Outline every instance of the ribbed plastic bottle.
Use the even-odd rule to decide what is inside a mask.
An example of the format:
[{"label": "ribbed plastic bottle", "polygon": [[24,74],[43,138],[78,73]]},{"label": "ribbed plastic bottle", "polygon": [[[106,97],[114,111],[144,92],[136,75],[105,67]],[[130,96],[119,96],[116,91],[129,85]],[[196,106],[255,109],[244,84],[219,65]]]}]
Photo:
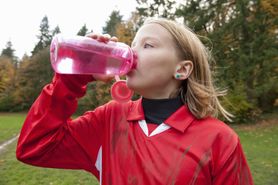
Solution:
[{"label": "ribbed plastic bottle", "polygon": [[61,34],[57,34],[52,40],[50,50],[51,64],[55,72],[63,74],[101,74],[113,76],[117,75],[119,76],[127,74],[128,72],[136,67],[136,58],[134,53],[129,46],[123,43],[110,41],[108,43],[100,42],[94,39],[87,37],[79,36],[67,37]]},{"label": "ribbed plastic bottle", "polygon": [[52,67],[56,73],[65,74],[100,74],[112,76],[115,76],[116,82],[112,86],[110,90],[111,96],[113,99],[121,103],[125,103],[131,99],[133,95],[133,91],[128,88],[124,80],[120,80],[119,76],[125,75],[131,70],[136,68],[136,61],[137,57],[129,46],[123,43],[119,42],[115,42],[109,41],[108,43],[100,42],[94,39],[88,37],[78,36],[68,37],[61,34],[57,34],[52,40],[50,47],[50,58]]}]

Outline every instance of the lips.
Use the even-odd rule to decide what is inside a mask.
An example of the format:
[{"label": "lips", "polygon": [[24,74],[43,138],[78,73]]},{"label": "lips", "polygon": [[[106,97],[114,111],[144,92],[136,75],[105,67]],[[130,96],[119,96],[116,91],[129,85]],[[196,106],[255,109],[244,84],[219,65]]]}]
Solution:
[{"label": "lips", "polygon": [[135,71],[135,70],[136,69],[132,70],[129,72],[127,74],[128,77],[132,77],[134,75]]}]

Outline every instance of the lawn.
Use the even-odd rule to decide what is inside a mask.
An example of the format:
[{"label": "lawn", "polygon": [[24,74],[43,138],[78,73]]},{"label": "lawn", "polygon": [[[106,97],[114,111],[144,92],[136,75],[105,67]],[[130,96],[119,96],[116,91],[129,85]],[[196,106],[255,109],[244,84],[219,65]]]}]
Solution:
[{"label": "lawn", "polygon": [[23,124],[23,120],[25,119],[26,115],[27,114],[21,113],[16,114],[8,113],[0,113],[0,144],[9,139],[17,135],[18,134],[22,124]]},{"label": "lawn", "polygon": [[237,132],[240,137],[242,145],[248,161],[254,179],[255,185],[278,185],[278,119],[271,119],[273,120],[264,121],[259,124],[254,125],[242,126],[233,126],[234,130]]},{"label": "lawn", "polygon": [[[239,134],[246,156],[256,185],[278,185],[278,128],[277,115],[276,118],[272,118],[257,124],[247,125],[232,125],[233,129]],[[0,185],[76,185],[97,185],[98,183],[96,179],[90,174],[84,171],[83,171],[48,169],[35,167],[18,162],[15,157],[15,153],[16,141],[14,143],[8,146],[5,150],[0,153]],[[26,114],[0,114],[0,144],[5,140],[14,137],[19,131]]]},{"label": "lawn", "polygon": [[[0,185],[97,185],[99,184],[95,177],[88,173],[84,171],[72,170],[67,170],[49,169],[30,166],[17,161],[15,155],[16,141],[14,143],[8,146],[4,151],[0,152]],[[0,113],[0,145],[4,141],[13,137],[17,135],[19,132],[23,122],[27,114],[20,114]]]}]

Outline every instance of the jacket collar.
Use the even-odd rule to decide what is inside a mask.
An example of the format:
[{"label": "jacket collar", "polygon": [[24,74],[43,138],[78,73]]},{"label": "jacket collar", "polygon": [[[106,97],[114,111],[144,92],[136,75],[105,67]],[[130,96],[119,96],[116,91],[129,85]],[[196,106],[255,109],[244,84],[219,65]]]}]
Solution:
[{"label": "jacket collar", "polygon": [[[184,132],[196,118],[195,117],[189,110],[187,106],[186,105],[181,107],[168,118],[163,122],[181,132]],[[143,109],[142,104],[142,98],[139,99],[135,101],[133,101],[131,105],[127,116],[127,120],[129,121],[133,121],[144,120],[145,118]]]}]

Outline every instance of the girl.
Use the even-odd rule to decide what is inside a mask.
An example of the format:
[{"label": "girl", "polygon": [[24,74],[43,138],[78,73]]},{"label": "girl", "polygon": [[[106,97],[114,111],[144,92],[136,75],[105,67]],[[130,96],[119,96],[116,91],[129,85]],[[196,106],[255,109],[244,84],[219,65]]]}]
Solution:
[{"label": "girl", "polygon": [[[69,118],[77,109],[77,99],[85,94],[87,84],[94,80],[107,80],[100,76],[55,74],[52,83],[44,87],[40,95],[31,108],[23,126],[19,139],[16,153],[19,160],[25,163],[38,166],[55,168],[82,169],[94,174],[103,185],[125,185],[129,184],[150,185],[252,185],[253,181],[238,137],[235,132],[225,124],[214,117],[219,113],[228,119],[231,115],[221,106],[218,100],[219,93],[213,85],[208,61],[209,57],[207,50],[198,38],[189,28],[182,26],[175,22],[163,19],[148,19],[137,33],[132,44],[132,49],[138,54],[138,64],[136,69],[127,74],[127,86],[142,96],[139,100],[120,103],[112,101],[73,120]],[[92,38],[106,43],[110,37],[91,35]]]}]

